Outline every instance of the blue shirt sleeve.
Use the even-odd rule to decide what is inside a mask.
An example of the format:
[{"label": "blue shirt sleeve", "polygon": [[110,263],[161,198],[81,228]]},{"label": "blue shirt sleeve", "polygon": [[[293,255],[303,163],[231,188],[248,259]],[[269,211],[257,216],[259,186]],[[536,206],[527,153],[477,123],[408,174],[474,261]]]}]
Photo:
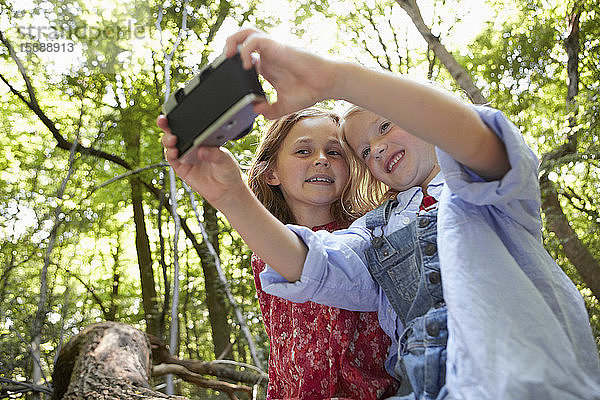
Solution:
[{"label": "blue shirt sleeve", "polygon": [[511,168],[502,178],[495,181],[486,181],[438,149],[438,156],[446,184],[441,196],[438,217],[438,246],[444,294],[448,309],[448,331],[446,386],[452,397],[486,399],[600,399],[598,354],[581,294],[544,248],[541,239],[540,196],[538,182],[538,160],[526,144],[517,128],[499,111],[484,107],[475,107],[481,118],[505,144]]},{"label": "blue shirt sleeve", "polygon": [[370,243],[368,231],[361,226],[361,222],[357,222],[351,228],[330,233],[324,230],[314,232],[307,227],[292,225],[287,226],[304,241],[308,248],[308,253],[300,280],[296,282],[288,282],[278,273],[268,266],[260,275],[263,290],[270,294],[296,302],[302,302],[311,301],[329,306],[347,309],[353,311],[376,311],[378,307],[378,286],[369,274],[363,252]]},{"label": "blue shirt sleeve", "polygon": [[492,108],[481,106],[472,106],[483,121],[505,144],[510,164],[510,170],[499,180],[489,181],[485,180],[441,150],[437,149],[438,159],[447,185],[451,193],[465,202],[477,206],[488,206],[492,205],[505,217],[517,222],[533,235],[541,239],[540,196],[538,177],[538,170],[539,162],[537,157],[525,142],[518,128],[500,111]]}]

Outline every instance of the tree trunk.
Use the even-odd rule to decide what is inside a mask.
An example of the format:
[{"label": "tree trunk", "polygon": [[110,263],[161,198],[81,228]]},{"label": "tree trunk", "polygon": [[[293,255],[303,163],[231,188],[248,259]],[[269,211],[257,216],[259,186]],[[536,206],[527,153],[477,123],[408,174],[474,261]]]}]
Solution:
[{"label": "tree trunk", "polygon": [[[152,262],[152,257],[149,240],[145,224],[145,215],[143,207],[143,186],[137,177],[130,178],[131,196],[136,235],[136,250],[140,275],[142,300],[146,323],[146,332],[156,336],[160,337],[161,314],[159,308],[155,284]],[[140,139],[140,131],[128,121],[127,111],[122,111],[123,116],[122,123],[124,127],[123,132],[123,138],[126,145],[126,153],[133,167],[137,167],[139,163]]]},{"label": "tree trunk", "polygon": [[[215,357],[231,358],[231,349],[230,345],[231,327],[227,319],[228,311],[226,305],[225,294],[215,266],[215,262],[205,243],[202,243],[202,252],[201,257],[205,283],[207,305],[211,326],[214,348]],[[219,230],[216,209],[204,201],[203,206],[203,212],[205,229],[213,247],[218,254],[219,250],[218,235]]]},{"label": "tree trunk", "polygon": [[113,278],[111,294],[110,299],[110,305],[108,311],[105,316],[106,321],[115,321],[117,313],[117,306],[119,295],[119,280],[120,282],[119,264],[120,244],[118,241],[116,247],[113,253],[114,264],[113,265]]},{"label": "tree trunk", "polygon": [[128,325],[114,322],[103,322],[89,326],[68,342],[61,352],[57,360],[52,378],[54,390],[52,400],[119,400],[142,399],[168,399],[187,400],[180,396],[170,396],[151,390],[148,381],[151,375],[151,347],[147,336],[142,332]]},{"label": "tree trunk", "polygon": [[569,112],[573,112],[572,118],[569,119],[570,126],[574,127],[576,123],[576,115],[577,105],[575,99],[579,92],[579,69],[578,71],[580,45],[579,42],[579,23],[581,11],[575,9],[574,12],[568,16],[568,26],[569,34],[564,41],[565,49],[568,57],[567,60],[567,109]]},{"label": "tree trunk", "polygon": [[145,224],[145,214],[143,208],[142,191],[142,187],[140,183],[136,178],[131,178],[131,184],[132,202],[136,232],[136,249],[140,274],[143,307],[145,315],[147,332],[156,336],[160,336],[160,312],[157,300],[150,245]]},{"label": "tree trunk", "polygon": [[571,227],[560,205],[558,195],[554,186],[545,173],[540,179],[541,185],[542,205],[548,227],[556,234],[569,260],[577,270],[583,281],[597,299],[600,299],[600,266],[588,249],[581,241],[575,232]]},{"label": "tree trunk", "polygon": [[[570,225],[568,220],[561,207],[557,191],[553,184],[548,178],[549,164],[565,156],[577,152],[577,145],[578,141],[577,134],[573,133],[563,145],[552,153],[544,156],[542,166],[544,172],[540,178],[540,182],[542,198],[542,206],[548,228],[556,234],[568,259],[575,268],[585,283],[597,299],[600,299],[600,265]],[[579,73],[578,69],[579,57],[579,19],[581,11],[576,9],[568,16],[569,34],[564,41],[565,48],[567,55],[567,92],[566,105],[569,116],[569,127],[574,128],[577,124],[577,104],[576,97],[579,92]]]}]

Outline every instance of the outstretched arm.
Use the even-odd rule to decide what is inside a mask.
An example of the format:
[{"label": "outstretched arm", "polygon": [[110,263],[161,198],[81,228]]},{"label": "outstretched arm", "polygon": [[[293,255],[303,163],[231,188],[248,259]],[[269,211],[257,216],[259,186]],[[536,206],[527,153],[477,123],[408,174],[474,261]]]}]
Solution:
[{"label": "outstretched arm", "polygon": [[276,118],[326,99],[342,99],[363,107],[385,117],[412,134],[437,146],[485,178],[494,179],[503,176],[510,168],[504,145],[498,138],[481,120],[473,109],[452,95],[431,86],[419,83],[395,74],[371,70],[356,64],[329,60],[300,49],[285,45],[268,37],[262,32],[249,28],[232,35],[227,39],[225,51],[228,56],[232,56],[238,47],[245,67],[249,68],[254,62],[259,73],[272,84],[277,91],[277,101],[271,104],[263,103],[256,105],[255,111],[263,114],[268,118]]},{"label": "outstretched arm", "polygon": [[268,264],[290,282],[299,281],[307,252],[306,246],[295,234],[288,229],[265,208],[242,180],[238,164],[227,150],[220,148],[202,147],[198,149],[198,163],[186,164],[177,161],[178,151],[175,145],[177,138],[170,132],[166,117],[161,115],[157,120],[157,125],[165,132],[162,141],[167,159],[179,176],[212,205],[223,213],[248,246]]}]

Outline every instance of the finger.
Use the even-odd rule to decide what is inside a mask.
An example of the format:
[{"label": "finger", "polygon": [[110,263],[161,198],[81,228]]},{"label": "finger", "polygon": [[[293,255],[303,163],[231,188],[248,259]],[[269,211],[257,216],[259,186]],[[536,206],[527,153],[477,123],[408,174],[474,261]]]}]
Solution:
[{"label": "finger", "polygon": [[252,66],[253,64],[258,72],[260,69],[260,55],[254,52],[255,53],[251,53],[251,60]]},{"label": "finger", "polygon": [[254,28],[245,28],[229,36],[226,41],[224,52],[227,57],[231,57],[236,54],[238,46],[244,42],[248,36],[254,33],[258,32],[258,30]]},{"label": "finger", "polygon": [[170,164],[176,174],[177,175],[181,178],[185,180],[187,176],[192,168],[192,165],[190,164],[183,163],[175,159],[168,162],[170,163]]},{"label": "finger", "polygon": [[157,117],[157,121],[156,122],[158,127],[165,132],[171,133],[171,131],[168,124],[168,120],[166,116],[162,114]]},{"label": "finger", "polygon": [[288,112],[282,107],[282,103],[278,101],[270,104],[267,102],[263,102],[257,103],[254,107],[254,112],[258,114],[262,114],[265,118],[270,119],[277,119],[296,110],[293,110]]},{"label": "finger", "polygon": [[162,146],[166,148],[171,148],[176,146],[177,141],[177,137],[171,133],[165,132],[161,139]]},{"label": "finger", "polygon": [[243,66],[246,69],[250,69],[257,60],[256,55],[253,55],[254,52],[260,53],[264,48],[270,40],[261,32],[256,31],[247,36],[247,37],[239,48],[240,56],[242,60]]},{"label": "finger", "polygon": [[178,158],[178,149],[174,147],[170,147],[165,149],[167,150],[164,152],[165,158],[167,161],[175,167],[176,166],[172,164],[175,163],[179,163]]}]

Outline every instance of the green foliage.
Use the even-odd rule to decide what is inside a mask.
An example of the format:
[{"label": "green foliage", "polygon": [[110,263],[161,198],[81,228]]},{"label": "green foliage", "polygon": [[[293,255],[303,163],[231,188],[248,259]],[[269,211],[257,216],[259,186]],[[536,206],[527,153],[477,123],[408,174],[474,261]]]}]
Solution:
[{"label": "green foliage", "polygon": [[[154,122],[164,99],[166,57],[174,51],[170,66],[171,91],[187,80],[218,53],[223,36],[246,23],[270,30],[287,21],[282,13],[256,0],[187,2],[187,28],[178,47],[173,51],[182,23],[183,0],[164,2],[36,1],[30,10],[14,1],[0,0],[0,28],[17,52],[32,83],[40,107],[62,137],[99,153],[76,152],[63,198],[56,197],[70,165],[68,149],[58,148],[56,139],[31,109],[4,84],[0,83],[0,347],[0,376],[27,381],[31,373],[30,332],[38,305],[41,271],[58,205],[62,209],[48,271],[49,292],[42,335],[42,367],[49,377],[57,350],[70,337],[90,323],[110,318],[145,329],[132,206],[130,179],[117,177],[134,169],[155,166],[134,175],[144,184],[143,204],[160,310],[164,313],[164,334],[170,327],[170,303],[164,299],[173,281],[174,222],[170,216],[168,171],[163,165],[159,131]],[[422,7],[423,19],[466,69],[494,107],[501,108],[524,132],[528,142],[540,157],[558,148],[572,135],[577,135],[577,151],[554,161],[550,171],[570,223],[597,261],[600,257],[599,179],[600,93],[600,11],[596,0],[581,1],[579,72],[580,84],[575,113],[566,107],[567,83],[566,56],[563,42],[570,3],[498,0],[487,3],[494,12],[480,34],[463,44],[453,34],[473,20],[455,1],[432,1]],[[326,38],[333,44],[325,51],[374,67],[431,79],[448,88],[459,89],[431,52],[397,2],[333,1],[303,2],[290,0],[292,31],[308,45],[318,45]],[[179,307],[180,335],[178,353],[183,358],[214,360],[202,259],[188,238],[180,231],[179,250],[181,297]],[[250,264],[250,251],[220,214],[218,223],[220,259],[231,290],[266,362],[269,343],[262,326]],[[583,292],[600,346],[600,305],[570,263],[554,233],[544,232],[545,246]],[[260,116],[251,135],[227,145],[244,169],[251,164],[253,152],[268,122]],[[0,45],[0,74],[29,102],[24,80],[5,46]],[[178,211],[200,243],[200,226],[188,195],[178,182]],[[228,313],[235,361],[252,363],[251,355],[232,311]],[[76,51],[57,53],[22,51],[20,44],[37,40],[75,43]],[[40,27],[55,27],[61,38],[38,37]],[[207,392],[184,385],[184,393],[205,398]],[[315,25],[331,30],[331,37],[324,38]],[[161,11],[160,32],[156,25]]]},{"label": "green foliage", "polygon": [[[0,194],[0,336],[0,376],[26,380],[31,371],[30,332],[39,296],[39,274],[42,267],[56,208],[61,207],[60,222],[49,268],[49,294],[42,340],[42,369],[49,378],[56,352],[68,338],[90,323],[111,318],[145,329],[135,246],[135,228],[132,218],[129,179],[122,179],[103,185],[131,169],[159,164],[162,160],[161,134],[154,122],[164,98],[164,56],[172,50],[181,24],[183,2],[165,3],[161,25],[162,37],[156,27],[158,8],[139,3],[63,2],[37,2],[33,8],[24,10],[12,4],[2,3],[3,16],[14,25],[27,28],[2,30],[5,37],[10,40],[31,79],[40,108],[67,141],[76,141],[103,154],[76,153],[64,197],[56,198],[69,166],[69,151],[58,148],[56,140],[31,109],[3,86],[0,126]],[[251,17],[251,12],[237,3],[215,1],[188,8],[188,28],[171,62],[172,87],[189,79],[214,52],[211,45],[222,23],[228,20],[241,23]],[[214,359],[210,326],[208,321],[201,261],[186,239],[180,234],[181,263],[183,272],[181,314],[185,323],[182,338],[181,356],[206,360]],[[264,360],[268,349],[260,319],[249,264],[249,251],[227,225],[222,225],[225,240],[232,248],[222,247],[223,267],[235,283],[232,288],[244,314],[248,316],[253,334],[259,338]],[[160,199],[146,189],[143,196],[147,227],[151,241],[160,306],[169,314],[169,304],[164,304],[165,285],[172,283],[172,255],[173,221],[163,209],[159,217]],[[79,54],[60,54],[67,61],[59,72],[49,67],[58,66],[57,60],[42,52],[21,52],[21,43],[34,40],[61,40],[74,42]],[[27,100],[26,87],[16,65],[2,45],[0,72]],[[164,167],[158,166],[134,175],[146,185],[168,197],[169,190]],[[180,187],[180,210],[201,242],[200,231],[189,202]],[[236,143],[236,150],[247,165],[256,137],[245,144]],[[252,363],[245,345],[236,347],[235,356]],[[48,32],[55,27],[54,36],[37,37],[38,31]],[[165,282],[159,260],[164,250]],[[159,246],[159,223],[166,247]]]}]

